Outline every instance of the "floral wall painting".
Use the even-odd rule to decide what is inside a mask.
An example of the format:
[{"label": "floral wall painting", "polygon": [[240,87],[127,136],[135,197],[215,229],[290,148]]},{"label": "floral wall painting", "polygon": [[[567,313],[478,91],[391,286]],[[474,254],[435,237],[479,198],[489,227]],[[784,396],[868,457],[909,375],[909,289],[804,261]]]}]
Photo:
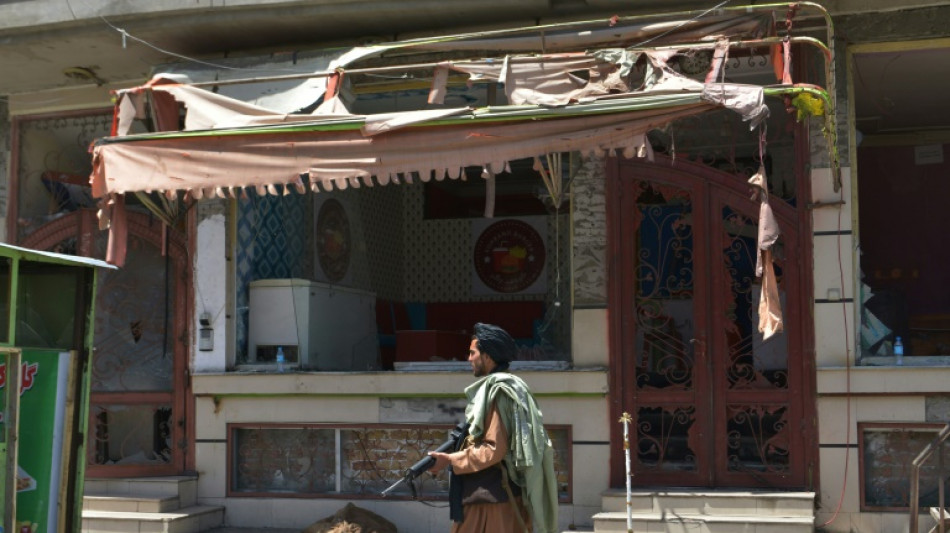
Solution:
[{"label": "floral wall painting", "polygon": [[547,228],[544,217],[524,217],[500,220],[482,219],[472,223],[473,251],[472,293],[476,295],[523,294],[545,293],[547,289],[546,262],[546,252]]},{"label": "floral wall painting", "polygon": [[321,201],[317,207],[317,213],[315,227],[315,246],[318,266],[317,275],[318,281],[324,281],[334,283],[345,283],[349,269],[351,260],[353,243],[350,228],[350,223],[346,208],[341,201],[335,198],[326,198]]}]

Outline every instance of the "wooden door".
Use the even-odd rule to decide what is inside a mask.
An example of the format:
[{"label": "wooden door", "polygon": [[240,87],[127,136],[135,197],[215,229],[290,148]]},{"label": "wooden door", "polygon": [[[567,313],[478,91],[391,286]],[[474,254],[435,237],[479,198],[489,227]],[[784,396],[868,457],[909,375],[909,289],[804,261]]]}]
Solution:
[{"label": "wooden door", "polygon": [[[127,265],[117,271],[101,271],[98,280],[95,314],[89,437],[86,475],[93,477],[118,477],[180,474],[186,471],[191,462],[188,440],[187,325],[189,284],[187,255],[183,239],[171,232],[163,239],[164,227],[156,218],[130,211]],[[94,211],[81,210],[66,214],[37,230],[23,241],[26,247],[104,258],[107,234],[98,230]],[[168,248],[163,254],[163,241]]]},{"label": "wooden door", "polygon": [[749,187],[742,178],[687,164],[672,165],[667,159],[660,165],[615,160],[611,179],[611,239],[617,257],[611,265],[611,298],[614,411],[631,413],[630,444],[635,484],[640,485],[715,487],[804,487],[809,456],[804,375],[806,368],[800,329],[803,292],[796,211],[778,200],[773,205],[783,232],[774,250],[786,331],[764,341],[757,330],[760,283],[755,274],[759,204],[750,200]]}]

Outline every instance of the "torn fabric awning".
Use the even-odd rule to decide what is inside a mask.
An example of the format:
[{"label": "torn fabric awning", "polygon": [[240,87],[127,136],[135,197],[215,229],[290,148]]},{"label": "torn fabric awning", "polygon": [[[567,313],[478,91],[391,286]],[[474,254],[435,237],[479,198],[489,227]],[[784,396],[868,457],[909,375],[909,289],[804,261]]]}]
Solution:
[{"label": "torn fabric awning", "polygon": [[[314,73],[328,71],[341,67],[375,52],[367,48],[355,48],[308,52],[279,53],[264,57],[239,57],[218,59],[213,63],[173,63],[156,67],[152,77],[166,79],[177,83],[205,85],[215,82],[214,93],[223,97],[283,114],[295,113],[310,107],[322,98],[327,88],[327,78],[320,76],[282,80],[272,78],[293,73]],[[248,78],[260,78],[260,82],[235,84],[230,82]]]},{"label": "torn fabric awning", "polygon": [[367,122],[361,117],[321,120],[306,124],[294,124],[207,131],[163,133],[99,139],[93,149],[92,192],[98,197],[111,194],[186,191],[199,198],[250,187],[264,191],[276,185],[302,185],[301,176],[309,178],[311,190],[390,183],[417,174],[422,180],[456,176],[460,167],[489,165],[502,169],[509,160],[532,157],[554,151],[593,153],[619,152],[632,157],[648,149],[645,133],[679,118],[713,109],[715,105],[703,101],[699,93],[674,93],[610,99],[553,109],[536,106],[510,106],[472,111],[433,119],[424,116],[417,122],[401,120],[382,134],[366,136],[362,130]]},{"label": "torn fabric awning", "polygon": [[495,35],[488,37],[478,33],[437,39],[418,39],[381,47],[412,47],[419,50],[441,51],[452,50],[525,52],[536,53],[542,51],[547,53],[612,46],[641,46],[648,43],[652,46],[681,42],[707,40],[714,42],[721,37],[748,39],[759,38],[773,33],[774,20],[770,12],[742,13],[710,14],[703,17],[672,17],[665,20],[632,17],[633,20],[621,21],[614,25],[605,24],[603,20],[560,25],[554,24],[546,28],[532,28],[533,32],[529,34]]}]

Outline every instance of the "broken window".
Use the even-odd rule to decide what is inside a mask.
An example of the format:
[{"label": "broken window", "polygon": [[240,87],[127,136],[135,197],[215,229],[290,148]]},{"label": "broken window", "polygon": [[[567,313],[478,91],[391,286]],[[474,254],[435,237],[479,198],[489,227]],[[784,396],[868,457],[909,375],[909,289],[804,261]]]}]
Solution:
[{"label": "broken window", "polygon": [[[407,469],[423,456],[443,443],[451,428],[404,424],[372,425],[363,427],[318,425],[232,424],[229,428],[229,495],[245,497],[269,497],[275,494],[300,496],[334,494],[363,498],[378,498],[382,491],[403,477]],[[566,426],[546,427],[552,442],[560,503],[571,502],[571,461],[570,454],[571,430]],[[419,494],[425,498],[448,498],[448,474],[444,470],[436,476],[420,476],[414,483]],[[407,497],[412,494],[404,483],[394,489],[393,495]]]},{"label": "broken window", "polygon": [[[861,423],[859,427],[859,442],[861,462],[861,507],[862,511],[881,510],[903,510],[909,508],[912,473],[912,462],[923,449],[933,441],[942,425],[937,424],[905,424]],[[921,467],[919,475],[919,503],[921,510],[938,505],[939,481],[942,476],[946,480],[946,474],[938,469],[941,461],[946,465],[950,459],[950,448],[942,446],[943,458],[933,457]]]},{"label": "broken window", "polygon": [[903,364],[934,364],[944,361],[933,357],[950,355],[950,252],[938,245],[950,227],[950,214],[944,206],[950,187],[947,177],[950,167],[946,153],[950,146],[946,137],[935,132],[939,128],[946,127],[950,119],[943,101],[950,86],[946,80],[935,79],[930,73],[950,69],[950,62],[945,49],[927,49],[859,53],[854,55],[854,100],[856,119],[856,156],[860,249],[858,272],[861,304],[860,354],[863,364],[880,365],[897,364],[894,345],[899,338],[903,346]]}]

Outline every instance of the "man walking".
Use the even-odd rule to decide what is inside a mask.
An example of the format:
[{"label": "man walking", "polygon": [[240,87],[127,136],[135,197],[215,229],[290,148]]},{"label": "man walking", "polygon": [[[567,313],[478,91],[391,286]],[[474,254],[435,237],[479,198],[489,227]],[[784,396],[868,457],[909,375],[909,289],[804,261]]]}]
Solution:
[{"label": "man walking", "polygon": [[553,449],[543,425],[542,414],[526,383],[520,378],[507,372],[509,364],[517,355],[517,346],[509,334],[497,326],[479,323],[475,325],[468,358],[477,381],[464,390],[469,402],[466,408],[466,420],[469,424],[469,436],[459,451],[452,453],[429,452],[437,460],[431,471],[436,472],[447,466],[451,466],[450,515],[453,521],[452,533],[532,533],[532,528],[541,533],[554,533],[557,529],[557,485],[553,462]]}]

